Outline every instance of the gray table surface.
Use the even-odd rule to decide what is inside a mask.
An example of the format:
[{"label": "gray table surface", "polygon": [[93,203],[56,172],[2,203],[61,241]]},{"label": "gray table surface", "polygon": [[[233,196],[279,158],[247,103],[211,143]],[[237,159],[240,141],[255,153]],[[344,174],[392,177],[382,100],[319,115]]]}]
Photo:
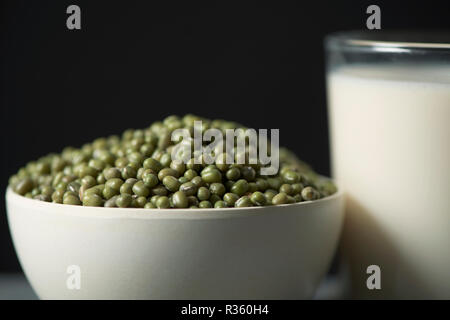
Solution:
[{"label": "gray table surface", "polygon": [[[23,274],[0,274],[0,300],[36,300],[38,298],[34,292]],[[335,278],[327,278],[321,285],[316,293],[315,298],[320,300],[333,299],[340,299],[342,295],[341,283]]]},{"label": "gray table surface", "polygon": [[0,300],[34,300],[38,299],[28,282],[23,274],[0,274]]}]

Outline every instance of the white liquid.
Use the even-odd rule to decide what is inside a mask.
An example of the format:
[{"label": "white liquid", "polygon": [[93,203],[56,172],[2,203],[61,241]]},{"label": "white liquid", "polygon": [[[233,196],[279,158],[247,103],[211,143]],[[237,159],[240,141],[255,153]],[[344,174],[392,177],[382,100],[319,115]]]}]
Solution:
[{"label": "white liquid", "polygon": [[[343,250],[351,269],[353,296],[363,298],[450,298],[450,67],[387,66],[377,65],[376,67],[362,66],[338,69],[328,75],[328,96],[332,153],[332,168],[334,177],[342,183],[347,193],[347,213],[343,239]],[[365,271],[372,263],[381,267],[381,290],[367,290],[366,281],[369,276]]]}]

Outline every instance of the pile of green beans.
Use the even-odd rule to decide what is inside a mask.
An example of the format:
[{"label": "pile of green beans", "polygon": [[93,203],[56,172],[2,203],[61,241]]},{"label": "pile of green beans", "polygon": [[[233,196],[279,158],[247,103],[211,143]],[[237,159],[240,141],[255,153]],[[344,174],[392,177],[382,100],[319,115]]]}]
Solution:
[{"label": "pile of green beans", "polygon": [[205,128],[216,128],[225,132],[226,129],[246,128],[236,123],[222,120],[209,120],[188,114],[183,117],[170,116],[162,121],[155,122],[146,129],[127,129],[122,135],[99,138],[79,148],[67,147],[59,154],[50,154],[28,164],[10,178],[9,185],[17,193],[25,197],[53,203],[100,207],[143,208],[219,208],[277,205],[316,200],[330,195],[336,192],[336,188],[331,181],[318,175],[307,165],[286,149],[280,148],[280,167],[277,174],[272,176],[259,175],[260,165],[247,163],[227,165],[218,160],[213,164],[198,164],[192,159],[186,163],[171,159],[171,150],[177,144],[171,141],[171,134],[175,129],[186,128],[192,132],[194,121],[201,120]]}]

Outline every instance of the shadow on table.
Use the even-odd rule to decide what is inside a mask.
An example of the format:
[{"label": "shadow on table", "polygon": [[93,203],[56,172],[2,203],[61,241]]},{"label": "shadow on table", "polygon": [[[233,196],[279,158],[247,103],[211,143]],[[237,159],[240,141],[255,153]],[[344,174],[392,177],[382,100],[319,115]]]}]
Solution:
[{"label": "shadow on table", "polygon": [[36,295],[25,277],[22,273],[5,273],[0,275],[0,300],[34,300],[38,299]]}]

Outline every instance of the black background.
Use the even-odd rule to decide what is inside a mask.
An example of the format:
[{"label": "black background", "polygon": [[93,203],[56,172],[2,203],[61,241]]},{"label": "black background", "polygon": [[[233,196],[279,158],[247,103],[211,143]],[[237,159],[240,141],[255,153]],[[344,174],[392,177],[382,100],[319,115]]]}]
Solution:
[{"label": "black background", "polygon": [[[285,6],[223,6],[210,1],[204,6],[195,7],[193,2],[185,1],[183,6],[174,3],[164,8],[151,5],[151,1],[125,2],[73,1],[7,1],[2,3],[2,48],[1,161],[0,190],[5,190],[9,176],[30,160],[51,152],[59,151],[66,145],[78,146],[99,136],[119,133],[130,127],[140,128],[171,114],[193,113],[207,117],[235,120],[255,128],[279,128],[281,144],[289,147],[323,174],[329,174],[329,157],[324,72],[323,36],[333,31],[365,28],[367,5],[378,4],[382,9],[382,29],[404,28],[429,29],[450,27],[450,1],[301,1]],[[20,270],[8,231],[4,201],[0,202],[0,272]],[[81,7],[82,29],[73,31],[66,29],[66,7],[74,3]]]}]

